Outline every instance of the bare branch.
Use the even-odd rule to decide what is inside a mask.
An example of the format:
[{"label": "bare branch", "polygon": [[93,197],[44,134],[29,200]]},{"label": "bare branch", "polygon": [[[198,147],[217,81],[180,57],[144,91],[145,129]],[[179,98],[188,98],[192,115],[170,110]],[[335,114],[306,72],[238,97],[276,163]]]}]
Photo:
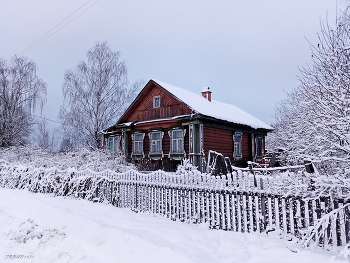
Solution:
[{"label": "bare branch", "polygon": [[102,139],[99,131],[114,124],[121,115],[128,105],[134,98],[136,94],[143,82],[139,81],[129,85],[127,75],[127,70],[125,62],[120,60],[120,53],[111,51],[106,42],[97,44],[87,52],[87,60],[78,64],[75,70],[67,70],[64,76],[63,90],[64,100],[59,116],[60,120],[65,124],[62,127],[65,139],[74,144],[75,147],[88,146],[92,148],[100,148],[102,145]]}]

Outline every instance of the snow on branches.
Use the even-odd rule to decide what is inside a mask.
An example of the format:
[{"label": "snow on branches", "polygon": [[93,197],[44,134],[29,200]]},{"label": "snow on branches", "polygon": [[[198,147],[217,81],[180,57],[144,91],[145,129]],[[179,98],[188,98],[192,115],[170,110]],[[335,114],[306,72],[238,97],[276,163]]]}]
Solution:
[{"label": "snow on branches", "polygon": [[128,80],[128,72],[126,64],[120,57],[120,52],[116,52],[112,51],[106,42],[98,43],[87,52],[86,60],[79,63],[74,70],[66,70],[62,89],[64,96],[64,101],[60,109],[59,118],[63,124],[61,127],[65,138],[70,140],[70,142],[74,148],[85,147],[91,147],[95,149],[102,149],[102,138],[100,131],[113,125],[121,115],[129,104],[134,98],[143,81],[137,81],[131,84]]},{"label": "snow on branches", "polygon": [[72,168],[78,170],[90,169],[94,171],[101,171],[109,169],[120,172],[132,169],[136,169],[134,165],[125,161],[125,157],[122,155],[117,155],[113,154],[108,151],[98,150],[91,151],[84,148],[76,151],[53,153],[39,148],[28,146],[21,146],[19,147],[0,148],[0,160],[4,160],[13,164],[31,166],[39,168],[55,168],[63,170],[65,169]]},{"label": "snow on branches", "polygon": [[10,62],[8,62],[0,58],[0,147],[7,147],[13,145],[23,144],[27,142],[35,121],[32,114],[34,114],[38,105],[41,111],[46,100],[46,89],[47,85],[42,79],[37,76],[37,67],[35,63],[25,58],[14,56]]},{"label": "snow on branches", "polygon": [[348,10],[336,21],[334,29],[327,23],[321,24],[321,31],[318,36],[319,44],[311,45],[312,55],[312,64],[301,68],[299,79],[301,85],[288,94],[286,99],[282,101],[276,111],[276,123],[272,126],[276,129],[268,137],[268,149],[273,150],[278,149],[282,151],[281,158],[285,163],[292,164],[300,163],[306,158],[322,161],[326,163],[325,171],[339,172],[343,168],[349,166],[350,162],[350,47],[350,23],[349,12]]}]

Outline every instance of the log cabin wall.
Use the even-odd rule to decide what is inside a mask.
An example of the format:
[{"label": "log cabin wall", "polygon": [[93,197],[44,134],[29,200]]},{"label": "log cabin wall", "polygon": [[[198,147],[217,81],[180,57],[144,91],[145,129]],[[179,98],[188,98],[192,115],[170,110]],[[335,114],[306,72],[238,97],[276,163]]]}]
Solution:
[{"label": "log cabin wall", "polygon": [[[232,136],[233,134],[231,130],[228,130],[220,129],[212,127],[205,126],[204,125],[203,130],[204,153],[207,157],[209,150],[212,150],[220,153],[224,155],[224,156],[231,157],[233,156],[233,138]],[[243,140],[242,138],[242,142],[243,144]]]},{"label": "log cabin wall", "polygon": [[[213,150],[222,154],[227,157],[233,157],[233,132],[230,130],[226,130],[205,126],[203,127],[204,139],[204,151],[207,156],[209,150]],[[250,133],[243,133],[242,140],[242,158],[251,158],[250,141]]]},{"label": "log cabin wall", "polygon": [[203,129],[204,153],[207,158],[209,150],[213,150],[222,154],[226,157],[229,157],[234,165],[241,167],[247,167],[247,161],[251,161],[253,159],[251,147],[251,133],[243,133],[241,145],[242,149],[242,158],[238,159],[233,159],[233,150],[234,152],[233,145],[234,145],[233,140],[233,132],[230,130],[226,130],[212,127],[204,126]]},{"label": "log cabin wall", "polygon": [[252,155],[251,154],[251,146],[250,148],[251,142],[250,143],[251,137],[251,135],[247,133],[243,133],[242,138],[242,158],[250,160]]},{"label": "log cabin wall", "polygon": [[[164,154],[164,158],[167,158],[170,151],[170,138],[168,133],[169,129],[165,128],[163,128],[164,136],[163,135],[162,145],[162,149]],[[150,148],[150,142],[148,134],[150,133],[146,129],[143,144],[143,148],[145,156],[145,158],[148,158],[148,156]],[[185,126],[181,128],[185,130],[186,130],[185,136],[184,139],[184,147],[186,154],[187,158],[188,157],[189,151],[189,135],[188,126]],[[128,136],[128,157],[131,157],[132,149],[132,143],[133,145],[131,134],[129,131]]]},{"label": "log cabin wall", "polygon": [[128,153],[126,157],[129,159],[130,157],[131,159],[132,150],[132,146],[133,148],[132,143],[133,143],[132,140],[131,133],[129,132],[127,133],[128,139],[127,138],[128,144]]},{"label": "log cabin wall", "polygon": [[[137,128],[136,130],[140,130],[139,128],[144,131],[145,135],[143,143],[143,150],[145,158],[141,160],[133,160],[142,167],[140,169],[151,170],[156,170],[160,169],[173,172],[182,161],[176,160],[170,160],[168,155],[170,151],[170,138],[168,133],[169,129],[169,124],[159,123],[158,122],[156,126],[153,122],[153,125],[147,124]],[[161,160],[153,160],[149,159],[150,143],[149,135],[148,137],[149,132],[148,130],[152,128],[157,128],[161,128],[164,133],[162,144],[162,148],[164,156]],[[186,153],[186,157],[188,158],[189,148],[189,133],[188,126],[183,126],[182,129],[186,130],[184,141],[184,148]],[[131,159],[132,149],[133,143],[131,135],[132,133],[128,131],[128,158]],[[181,124],[177,123],[171,122],[172,126],[175,124]]]}]

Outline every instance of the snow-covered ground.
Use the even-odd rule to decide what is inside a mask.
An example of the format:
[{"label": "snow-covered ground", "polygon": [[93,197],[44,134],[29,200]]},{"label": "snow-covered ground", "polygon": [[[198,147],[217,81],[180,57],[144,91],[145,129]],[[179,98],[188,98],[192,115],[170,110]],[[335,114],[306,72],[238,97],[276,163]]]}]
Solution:
[{"label": "snow-covered ground", "polygon": [[298,262],[318,263],[329,262],[348,262],[339,258],[335,253],[322,250],[305,251],[299,249],[290,242],[276,236],[208,230],[206,225],[191,225],[156,216],[133,212],[127,209],[122,209],[107,205],[41,194],[36,194],[21,190],[0,189],[0,262],[122,262],[133,262],[137,263],[148,262],[156,263],[173,262],[180,263],[195,262],[205,263],[224,262],[236,263],[253,262],[279,263]]}]

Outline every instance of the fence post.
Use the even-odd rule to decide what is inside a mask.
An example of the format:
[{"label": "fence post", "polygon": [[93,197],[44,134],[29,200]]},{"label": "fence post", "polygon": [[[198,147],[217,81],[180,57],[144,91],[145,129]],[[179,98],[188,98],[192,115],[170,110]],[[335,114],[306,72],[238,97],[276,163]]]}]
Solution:
[{"label": "fence post", "polygon": [[246,162],[248,163],[248,166],[251,174],[253,174],[254,178],[254,187],[257,187],[257,182],[255,174],[253,170],[253,163],[250,161]]}]

